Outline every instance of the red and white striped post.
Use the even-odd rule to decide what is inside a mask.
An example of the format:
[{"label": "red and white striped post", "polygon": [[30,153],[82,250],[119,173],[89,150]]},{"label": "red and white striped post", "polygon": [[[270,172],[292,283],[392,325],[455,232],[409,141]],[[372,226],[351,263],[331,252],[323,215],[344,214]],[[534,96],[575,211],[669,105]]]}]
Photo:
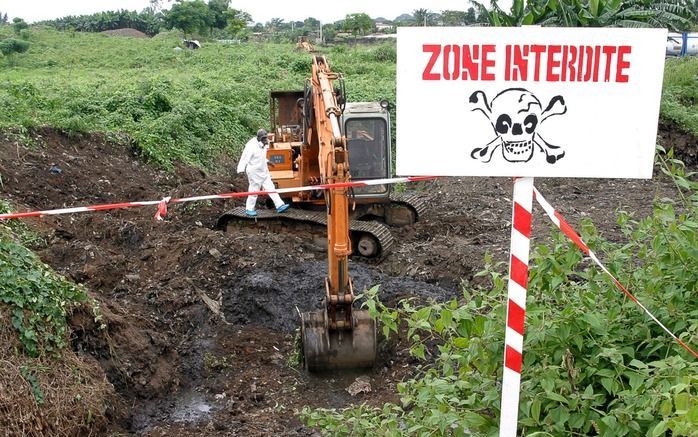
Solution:
[{"label": "red and white striped post", "polygon": [[532,215],[533,189],[533,178],[528,177],[514,179],[513,200],[512,225],[510,248],[510,263],[508,287],[504,361],[499,436],[504,437],[516,437],[517,429],[522,361],[524,325],[528,277],[528,269]]}]

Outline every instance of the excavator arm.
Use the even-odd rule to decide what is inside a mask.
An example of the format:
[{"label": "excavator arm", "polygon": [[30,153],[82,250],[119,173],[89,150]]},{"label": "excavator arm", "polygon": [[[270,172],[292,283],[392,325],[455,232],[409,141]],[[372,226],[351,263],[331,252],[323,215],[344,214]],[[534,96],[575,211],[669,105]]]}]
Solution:
[{"label": "excavator arm", "polygon": [[351,181],[346,137],[341,134],[340,119],[342,112],[338,103],[333,83],[339,76],[332,72],[324,56],[315,56],[313,60],[312,75],[310,81],[314,122],[306,124],[305,141],[317,141],[320,175],[322,183],[340,185],[325,191],[327,211],[328,275],[325,281],[325,309],[301,314],[305,366],[312,371],[352,367],[369,367],[374,364],[376,353],[376,324],[366,312],[353,308],[354,296],[348,269],[348,260],[352,247],[349,235],[349,202],[347,189],[340,184]]}]

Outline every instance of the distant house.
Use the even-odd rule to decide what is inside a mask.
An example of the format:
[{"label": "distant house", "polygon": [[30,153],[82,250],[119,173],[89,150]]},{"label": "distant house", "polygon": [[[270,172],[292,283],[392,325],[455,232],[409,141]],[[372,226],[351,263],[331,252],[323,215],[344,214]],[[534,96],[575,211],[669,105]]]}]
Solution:
[{"label": "distant house", "polygon": [[377,32],[381,32],[386,30],[390,30],[393,26],[393,24],[387,21],[380,21],[376,20],[374,23]]},{"label": "distant house", "polygon": [[374,25],[377,32],[383,32],[387,30],[388,31],[392,28],[394,27],[393,23],[390,21],[382,17],[377,17],[379,18],[374,19]]}]

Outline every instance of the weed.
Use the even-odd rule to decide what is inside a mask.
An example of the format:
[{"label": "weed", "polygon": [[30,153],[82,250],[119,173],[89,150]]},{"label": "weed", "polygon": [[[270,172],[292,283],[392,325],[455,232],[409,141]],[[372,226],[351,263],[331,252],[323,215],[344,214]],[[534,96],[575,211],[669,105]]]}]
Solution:
[{"label": "weed", "polygon": [[672,121],[698,137],[698,58],[692,57],[667,59],[665,70],[663,93],[661,104],[661,115],[663,119]]},{"label": "weed", "polygon": [[68,310],[79,302],[83,302],[87,297],[86,291],[81,287],[62,278],[41,262],[37,256],[15,240],[6,228],[0,228],[0,301],[10,306],[12,310],[12,325],[18,331],[20,340],[27,354],[31,356],[38,356],[45,352],[56,353],[66,345],[66,315]]},{"label": "weed", "polygon": [[302,339],[301,335],[300,328],[296,328],[292,344],[292,348],[287,360],[287,365],[294,369],[300,369],[303,363],[303,350]]},{"label": "weed", "polygon": [[231,364],[226,356],[217,356],[207,351],[204,355],[204,364],[205,368],[209,371],[220,371],[231,368]]},{"label": "weed", "polygon": [[[8,220],[0,222],[0,227],[4,226],[10,229],[14,236],[19,239],[20,243],[25,246],[36,249],[46,247],[47,243],[46,240],[37,233],[31,230],[26,224],[26,223],[20,220]],[[0,199],[0,213],[9,213],[14,210],[9,202]],[[2,179],[0,174],[0,186],[2,186]]]},{"label": "weed", "polygon": [[28,366],[23,366],[20,368],[20,372],[23,378],[30,384],[33,396],[38,405],[44,405],[44,395],[41,389],[39,382],[34,374],[36,370],[31,368]]}]

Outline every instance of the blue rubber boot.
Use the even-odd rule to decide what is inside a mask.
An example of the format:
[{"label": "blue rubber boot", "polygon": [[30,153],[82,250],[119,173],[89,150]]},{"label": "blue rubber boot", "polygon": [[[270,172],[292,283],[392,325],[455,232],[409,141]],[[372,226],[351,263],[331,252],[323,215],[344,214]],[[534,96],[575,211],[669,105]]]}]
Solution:
[{"label": "blue rubber boot", "polygon": [[288,209],[289,208],[289,204],[284,204],[276,209],[278,213],[282,213]]},{"label": "blue rubber boot", "polygon": [[257,212],[254,210],[246,210],[245,212],[247,216],[251,216],[252,217],[257,216]]}]

